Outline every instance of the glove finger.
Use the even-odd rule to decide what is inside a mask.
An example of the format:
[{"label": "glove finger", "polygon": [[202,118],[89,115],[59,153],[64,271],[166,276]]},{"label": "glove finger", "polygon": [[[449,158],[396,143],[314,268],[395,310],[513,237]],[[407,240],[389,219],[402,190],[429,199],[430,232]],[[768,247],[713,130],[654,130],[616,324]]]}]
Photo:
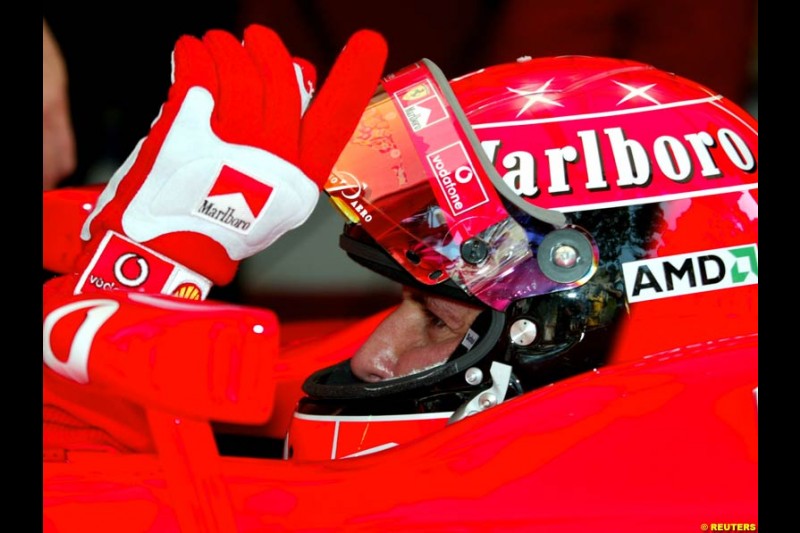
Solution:
[{"label": "glove finger", "polygon": [[371,30],[360,30],[351,36],[335,63],[302,121],[300,149],[300,166],[310,178],[322,188],[334,164],[356,127],[361,116],[378,85],[387,56],[387,44],[380,34]]},{"label": "glove finger", "polygon": [[313,64],[301,57],[294,57],[294,65],[296,70],[299,69],[298,78],[298,83],[301,88],[301,93],[302,115],[306,112],[316,87],[317,81],[317,76],[316,69]]},{"label": "glove finger", "polygon": [[262,132],[263,145],[272,153],[294,164],[298,162],[298,145],[301,115],[301,100],[297,77],[291,56],[279,36],[272,29],[256,24],[246,27],[244,34],[244,47],[254,63],[263,83],[263,101],[262,105],[265,126]]},{"label": "glove finger", "polygon": [[263,134],[266,127],[263,121],[262,103],[263,99],[263,90],[256,67],[240,42],[231,34],[222,30],[210,30],[203,36],[203,41],[212,56],[217,73],[219,86],[215,99],[215,107],[212,119],[212,129],[224,140],[230,143],[241,144],[265,148]]},{"label": "glove finger", "polygon": [[[201,41],[194,36],[184,35],[178,39],[172,53],[172,80],[167,99],[143,142],[132,168],[127,173],[112,176],[112,186],[116,188],[115,196],[117,205],[127,205],[142,185],[140,180],[123,179],[124,176],[140,173],[147,174],[148,168],[156,158],[190,88],[196,86],[206,87],[212,94],[217,93],[217,77],[212,58]],[[102,236],[105,229],[100,221],[97,228],[93,222],[91,228],[92,236]]]},{"label": "glove finger", "polygon": [[217,77],[212,58],[200,39],[193,36],[186,35],[177,40],[172,56],[172,83],[169,94],[169,99],[181,103],[186,92],[191,86],[203,86],[213,94],[217,93]]}]

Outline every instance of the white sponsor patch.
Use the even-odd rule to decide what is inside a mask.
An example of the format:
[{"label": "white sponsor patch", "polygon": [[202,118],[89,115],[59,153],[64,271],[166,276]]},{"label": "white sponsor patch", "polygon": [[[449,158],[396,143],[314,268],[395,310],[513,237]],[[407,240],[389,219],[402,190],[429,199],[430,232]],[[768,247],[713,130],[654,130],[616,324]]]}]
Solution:
[{"label": "white sponsor patch", "polygon": [[746,285],[758,284],[758,248],[756,243],[742,246],[729,247],[624,263],[623,268],[627,298],[631,303],[682,295],[731,288]]}]

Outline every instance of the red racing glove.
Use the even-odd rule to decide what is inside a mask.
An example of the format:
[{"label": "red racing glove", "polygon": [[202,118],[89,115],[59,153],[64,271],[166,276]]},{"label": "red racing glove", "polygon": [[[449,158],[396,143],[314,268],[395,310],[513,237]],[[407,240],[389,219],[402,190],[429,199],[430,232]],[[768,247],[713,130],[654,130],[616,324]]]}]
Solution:
[{"label": "red racing glove", "polygon": [[252,25],[245,30],[242,43],[221,29],[207,32],[201,40],[190,36],[180,37],[173,52],[173,80],[168,97],[150,131],[112,177],[82,229],[81,238],[86,244],[77,265],[82,272],[75,289],[75,295],[102,289],[119,289],[205,299],[212,284],[225,285],[233,279],[239,262],[269,246],[284,233],[304,223],[316,206],[320,189],[378,85],[387,54],[386,43],[378,33],[363,29],[351,37],[307,111],[303,113],[313,90],[314,67],[295,63],[277,34],[264,26]]}]

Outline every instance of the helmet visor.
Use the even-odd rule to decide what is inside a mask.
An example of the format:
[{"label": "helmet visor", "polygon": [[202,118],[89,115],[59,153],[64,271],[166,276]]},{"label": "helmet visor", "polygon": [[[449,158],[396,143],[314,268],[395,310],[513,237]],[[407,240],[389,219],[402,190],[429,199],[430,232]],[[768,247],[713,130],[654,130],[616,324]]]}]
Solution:
[{"label": "helmet visor", "polygon": [[[425,59],[385,78],[362,117],[353,136],[338,159],[324,188],[334,205],[350,221],[358,224],[406,270],[421,283],[431,285],[453,278],[461,287],[495,309],[504,309],[514,298],[561,290],[575,284],[551,279],[540,272],[536,259],[537,246],[554,227],[553,222],[563,222],[563,214],[547,211],[532,215],[528,203],[526,219],[538,219],[523,228],[508,212],[519,198],[504,190],[505,185],[487,158],[441,71]],[[498,279],[504,280],[502,291],[495,286]]]}]

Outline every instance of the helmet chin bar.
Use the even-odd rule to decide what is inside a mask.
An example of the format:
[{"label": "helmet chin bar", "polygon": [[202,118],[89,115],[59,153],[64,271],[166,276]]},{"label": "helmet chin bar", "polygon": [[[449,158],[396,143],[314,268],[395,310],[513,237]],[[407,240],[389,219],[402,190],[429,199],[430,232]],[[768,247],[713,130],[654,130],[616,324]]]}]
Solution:
[{"label": "helmet chin bar", "polygon": [[[500,404],[504,401],[511,380],[512,372],[512,367],[506,364],[493,361],[490,368],[490,373],[492,382],[492,386],[485,390],[480,391],[476,394],[468,401],[461,405],[449,418],[448,423],[456,422]],[[470,377],[470,368],[465,374],[465,377],[468,381]]]},{"label": "helmet chin bar", "polygon": [[399,402],[410,397],[418,398],[421,390],[429,390],[440,383],[447,382],[447,386],[439,390],[440,393],[448,393],[455,389],[462,389],[466,385],[471,387],[483,381],[479,378],[474,384],[464,379],[465,369],[479,366],[497,345],[506,342],[501,338],[506,323],[504,314],[487,308],[473,323],[472,334],[477,336],[477,340],[467,346],[463,344],[443,364],[405,376],[376,382],[365,382],[356,377],[352,372],[349,359],[315,372],[304,381],[302,388],[305,393],[313,398],[333,400],[360,400],[369,399],[377,401],[386,399]]}]

